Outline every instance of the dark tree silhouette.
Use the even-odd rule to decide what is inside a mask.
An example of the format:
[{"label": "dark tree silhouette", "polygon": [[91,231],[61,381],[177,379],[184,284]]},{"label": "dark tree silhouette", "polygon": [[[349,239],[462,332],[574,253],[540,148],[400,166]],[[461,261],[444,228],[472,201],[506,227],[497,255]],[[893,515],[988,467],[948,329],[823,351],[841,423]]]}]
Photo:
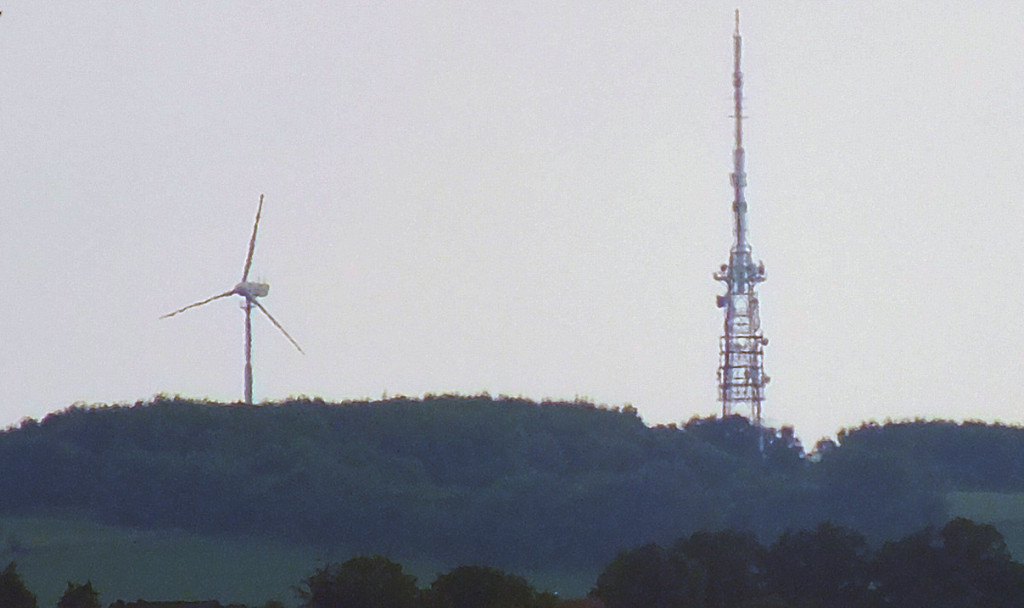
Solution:
[{"label": "dark tree silhouette", "polygon": [[958,518],[949,522],[940,530],[929,528],[894,542],[886,543],[879,551],[874,564],[877,591],[884,605],[905,606],[927,606],[935,608],[955,608],[981,606],[988,608],[1006,608],[1024,606],[1024,566],[1011,560],[1002,537],[994,527]]},{"label": "dark tree silhouette", "polygon": [[604,602],[605,608],[675,608],[683,606],[698,608],[704,606],[706,573],[699,563],[683,554],[671,555],[663,548],[654,543],[633,550],[620,553],[599,576],[593,594]]},{"label": "dark tree silhouette", "polygon": [[88,581],[84,584],[74,584],[68,581],[67,588],[62,596],[58,601],[57,608],[102,608],[99,599],[99,594],[92,586],[91,581]]},{"label": "dark tree silhouette", "polygon": [[731,608],[761,596],[764,586],[765,550],[753,533],[730,530],[713,532],[698,532],[678,542],[671,552],[679,559],[684,557],[696,561],[707,573],[704,604],[708,608]]},{"label": "dark tree silhouette", "polygon": [[19,574],[17,573],[16,564],[12,560],[0,574],[0,607],[7,608],[37,608],[37,601],[35,595],[28,590]]},{"label": "dark tree silhouette", "polygon": [[361,556],[349,560],[338,566],[327,565],[302,582],[297,592],[305,608],[411,608],[415,605],[418,594],[415,577],[404,572],[401,565],[381,556]]},{"label": "dark tree silhouette", "polygon": [[842,608],[859,605],[865,599],[868,589],[868,569],[870,557],[865,537],[852,530],[824,522],[813,530],[786,532],[769,548],[765,562],[768,594],[796,606],[831,608]]},{"label": "dark tree silhouette", "polygon": [[522,577],[506,573],[496,568],[477,566],[460,566],[445,574],[438,576],[424,595],[424,605],[428,608],[554,608],[558,600],[551,594],[539,593]]}]

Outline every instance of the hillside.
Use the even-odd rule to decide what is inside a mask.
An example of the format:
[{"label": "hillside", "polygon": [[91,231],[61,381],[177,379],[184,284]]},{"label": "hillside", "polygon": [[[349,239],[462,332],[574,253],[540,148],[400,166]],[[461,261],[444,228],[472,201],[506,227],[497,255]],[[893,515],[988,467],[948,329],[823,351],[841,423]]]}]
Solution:
[{"label": "hillside", "polygon": [[924,421],[860,427],[841,434],[838,443],[822,444],[810,459],[788,429],[764,430],[764,455],[758,449],[760,432],[741,418],[696,419],[679,426],[647,427],[632,408],[608,409],[585,403],[538,403],[510,398],[440,396],[337,404],[301,400],[251,407],[166,399],[129,406],[75,407],[0,433],[0,515],[48,515],[145,530],[176,530],[216,537],[250,537],[319,548],[319,552],[378,553],[442,564],[479,563],[515,570],[596,572],[622,549],[673,539],[700,529],[749,529],[766,538],[828,520],[859,530],[875,542],[945,521],[947,492],[1024,492],[1024,430],[1005,426]]}]

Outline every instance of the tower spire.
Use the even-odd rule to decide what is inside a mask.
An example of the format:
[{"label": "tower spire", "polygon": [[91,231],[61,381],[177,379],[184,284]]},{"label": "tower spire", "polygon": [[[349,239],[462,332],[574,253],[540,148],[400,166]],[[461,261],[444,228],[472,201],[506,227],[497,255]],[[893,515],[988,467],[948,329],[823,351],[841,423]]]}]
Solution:
[{"label": "tower spire", "polygon": [[742,38],[739,32],[739,9],[735,14],[735,30],[733,35],[734,51],[734,69],[733,78],[734,100],[735,140],[733,159],[733,172],[731,176],[734,193],[734,206],[736,247],[748,249],[746,227],[746,205],[744,189],[746,185],[745,156],[743,145],[742,129],[743,75],[741,69]]},{"label": "tower spire", "polygon": [[735,238],[727,264],[723,264],[713,278],[726,284],[726,294],[717,297],[717,305],[725,311],[724,333],[720,341],[719,394],[723,416],[749,412],[751,423],[761,425],[761,406],[764,399],[764,389],[769,380],[763,369],[763,346],[769,342],[761,333],[756,284],[765,280],[765,271],[763,263],[754,264],[747,233],[747,202],[745,198],[746,177],[742,127],[743,75],[741,69],[742,39],[739,30],[739,10],[735,14],[736,23],[733,36],[734,56],[734,70],[733,74],[735,138],[731,179],[734,197],[732,206]]}]

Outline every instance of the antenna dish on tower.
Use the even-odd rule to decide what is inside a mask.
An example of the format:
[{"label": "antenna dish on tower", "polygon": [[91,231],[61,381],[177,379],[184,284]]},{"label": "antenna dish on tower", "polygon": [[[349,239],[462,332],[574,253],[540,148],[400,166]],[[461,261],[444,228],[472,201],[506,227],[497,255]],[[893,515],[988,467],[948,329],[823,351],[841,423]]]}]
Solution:
[{"label": "antenna dish on tower", "polygon": [[717,306],[725,310],[724,331],[720,340],[719,393],[723,417],[749,410],[751,423],[760,426],[765,385],[771,380],[763,371],[763,347],[769,342],[761,333],[756,285],[766,279],[764,262],[754,263],[748,238],[747,215],[748,205],[744,195],[747,182],[742,126],[743,76],[741,69],[742,39],[739,30],[739,11],[737,10],[733,37],[734,55],[734,70],[733,74],[735,137],[731,182],[735,198],[732,204],[734,241],[727,264],[723,264],[713,278],[726,284],[726,294],[717,296]]}]

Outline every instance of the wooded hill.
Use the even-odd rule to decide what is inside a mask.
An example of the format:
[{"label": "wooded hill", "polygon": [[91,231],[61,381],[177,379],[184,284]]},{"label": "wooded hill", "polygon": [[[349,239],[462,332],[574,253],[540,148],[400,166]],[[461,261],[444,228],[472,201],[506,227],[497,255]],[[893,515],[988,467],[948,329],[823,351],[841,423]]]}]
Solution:
[{"label": "wooded hill", "polygon": [[336,404],[304,399],[258,406],[223,405],[168,398],[127,406],[76,407],[0,432],[0,513],[8,515],[48,513],[140,528],[174,528],[214,535],[242,535],[346,547],[353,554],[414,556],[449,564],[484,564],[510,569],[602,568],[621,550],[674,539],[705,529],[751,530],[766,540],[788,529],[808,529],[825,520],[857,530],[875,543],[947,521],[945,497],[951,491],[1024,492],[1024,429],[979,423],[917,422],[865,426],[842,433],[837,442],[821,443],[809,457],[789,428],[759,430],[740,417],[692,420],[679,426],[647,427],[631,407],[609,409],[586,403],[537,403],[521,399],[447,395]]}]

